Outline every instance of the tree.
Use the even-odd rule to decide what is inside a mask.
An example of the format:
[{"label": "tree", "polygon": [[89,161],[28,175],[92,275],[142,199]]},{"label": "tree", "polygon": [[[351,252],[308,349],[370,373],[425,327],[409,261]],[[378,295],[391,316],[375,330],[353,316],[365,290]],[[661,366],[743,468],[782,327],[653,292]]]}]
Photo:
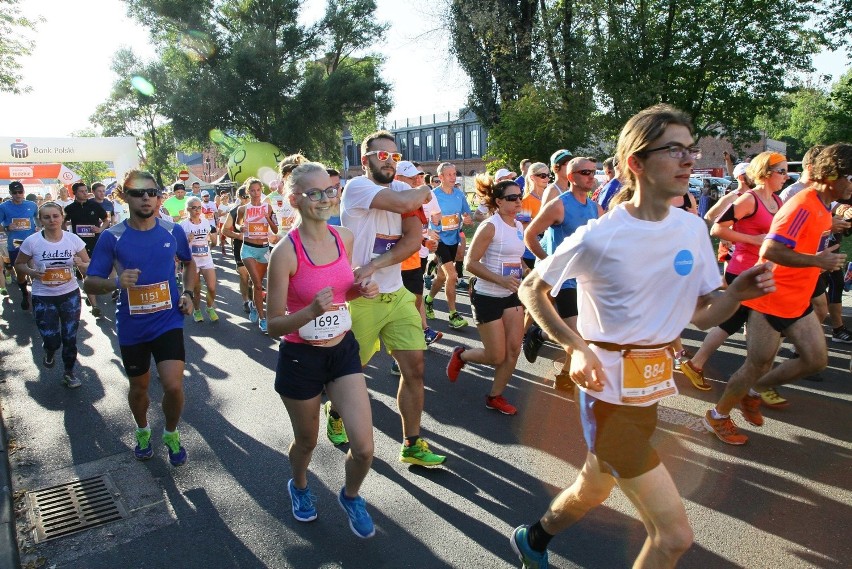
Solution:
[{"label": "tree", "polygon": [[21,58],[31,53],[31,46],[21,34],[30,31],[35,31],[37,24],[41,22],[43,18],[31,19],[23,16],[18,5],[21,0],[0,0],[0,92],[5,92],[17,94],[30,90],[22,85],[23,78],[20,72],[22,68],[20,62]]},{"label": "tree", "polygon": [[143,166],[153,174],[160,186],[174,179],[180,168],[175,157],[178,148],[172,127],[164,116],[165,95],[153,88],[153,82],[162,83],[165,79],[165,69],[158,63],[141,63],[131,50],[121,49],[114,56],[112,70],[118,77],[107,100],[98,106],[89,121],[101,128],[105,136],[132,136],[136,138]]},{"label": "tree", "polygon": [[313,159],[338,160],[342,127],[354,117],[368,108],[385,115],[390,109],[389,85],[382,80],[377,57],[353,58],[353,51],[377,43],[385,29],[374,22],[375,0],[328,0],[325,18],[309,27],[298,23],[301,0],[126,0],[131,14],[148,27],[159,52],[163,72],[150,81],[163,97],[162,114],[170,119],[176,137],[206,144],[213,129],[272,143],[287,153],[301,151]]},{"label": "tree", "polygon": [[852,70],[845,73],[833,87],[829,96],[830,108],[826,118],[828,125],[828,136],[832,142],[852,142]]}]

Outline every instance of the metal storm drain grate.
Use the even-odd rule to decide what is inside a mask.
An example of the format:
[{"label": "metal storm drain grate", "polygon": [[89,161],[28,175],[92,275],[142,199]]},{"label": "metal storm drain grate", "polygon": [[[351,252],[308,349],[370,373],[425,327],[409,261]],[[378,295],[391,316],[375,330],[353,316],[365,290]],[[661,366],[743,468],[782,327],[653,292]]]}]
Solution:
[{"label": "metal storm drain grate", "polygon": [[27,493],[27,501],[34,527],[36,544],[114,521],[129,517],[127,509],[119,497],[115,485],[107,474],[38,490]]}]

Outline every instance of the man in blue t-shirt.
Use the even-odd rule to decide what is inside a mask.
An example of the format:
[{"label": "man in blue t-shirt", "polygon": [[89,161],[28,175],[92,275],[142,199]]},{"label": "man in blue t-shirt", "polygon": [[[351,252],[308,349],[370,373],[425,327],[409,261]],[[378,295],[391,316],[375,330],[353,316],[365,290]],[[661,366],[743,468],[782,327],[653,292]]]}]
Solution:
[{"label": "man in blue t-shirt", "polygon": [[113,203],[106,199],[106,189],[104,183],[96,182],[91,186],[91,190],[94,197],[93,199],[108,215],[107,221],[105,225],[100,228],[104,230],[111,225],[115,223],[114,215],[115,215]]},{"label": "man in blue t-shirt", "polygon": [[[186,235],[179,225],[158,217],[158,198],[160,191],[152,175],[147,172],[131,171],[127,175],[122,186],[127,202],[130,217],[101,234],[93,252],[84,286],[86,293],[101,294],[121,290],[116,310],[116,324],[122,360],[130,382],[129,404],[137,425],[135,455],[138,460],[148,460],[153,454],[147,417],[149,403],[150,359],[154,357],[164,394],[162,404],[166,425],[162,439],[168,449],[169,460],[174,467],[186,462],[187,452],[181,444],[177,427],[184,404],[183,379],[185,356],[183,333],[183,317],[192,311],[192,292],[197,275]],[[175,256],[185,264],[183,280],[185,291],[179,292],[174,269]],[[114,265],[118,274],[114,279],[109,278]]]},{"label": "man in blue t-shirt", "polygon": [[439,204],[441,213],[441,224],[430,224],[430,228],[438,232],[439,242],[436,254],[440,268],[428,294],[424,299],[426,316],[430,319],[434,318],[433,299],[444,285],[445,286],[449,315],[449,323],[452,328],[461,328],[469,324],[456,310],[456,287],[458,276],[455,266],[456,256],[459,250],[461,226],[472,225],[471,211],[464,192],[455,187],[457,176],[456,167],[450,163],[441,163],[436,170],[441,183],[433,192]]},{"label": "man in blue t-shirt", "polygon": [[[21,243],[29,236],[35,233],[37,228],[36,221],[38,206],[34,203],[24,199],[24,187],[20,181],[12,181],[9,185],[9,192],[11,200],[0,204],[0,225],[5,228],[7,235],[7,246],[9,254],[9,265],[6,270],[11,270],[14,265]],[[28,311],[30,307],[30,299],[27,287],[27,277],[23,274],[17,274],[17,283],[22,293],[21,308]]]}]

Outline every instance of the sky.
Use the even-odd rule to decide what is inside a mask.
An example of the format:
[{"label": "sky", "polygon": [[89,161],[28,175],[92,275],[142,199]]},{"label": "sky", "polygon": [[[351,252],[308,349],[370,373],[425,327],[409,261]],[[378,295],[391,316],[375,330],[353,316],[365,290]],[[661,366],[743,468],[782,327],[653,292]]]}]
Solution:
[{"label": "sky", "polygon": [[[21,0],[20,6],[25,16],[43,16],[45,20],[30,37],[34,43],[33,55],[22,59],[24,82],[33,90],[23,95],[0,94],[0,136],[29,137],[68,136],[73,132],[92,127],[88,120],[97,105],[105,100],[116,78],[110,68],[113,55],[120,46],[130,47],[144,60],[156,56],[144,28],[127,17],[124,3],[119,0],[87,0],[85,10],[80,9],[80,3],[66,0]],[[439,3],[426,0],[377,0],[377,17],[391,26],[383,43],[370,47],[384,56],[384,76],[394,87],[394,107],[388,119],[401,119],[459,110],[466,102],[468,84],[466,76],[448,54],[448,39],[435,12]],[[823,53],[814,59],[818,74],[830,74],[836,79],[849,65],[849,60],[841,54]],[[303,14],[303,20],[319,19],[326,0],[307,0]]]}]

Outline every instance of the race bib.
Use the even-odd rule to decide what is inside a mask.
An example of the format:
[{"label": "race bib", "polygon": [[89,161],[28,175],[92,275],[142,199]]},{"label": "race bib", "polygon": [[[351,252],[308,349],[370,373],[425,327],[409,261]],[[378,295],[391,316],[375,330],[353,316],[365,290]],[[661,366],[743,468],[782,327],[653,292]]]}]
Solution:
[{"label": "race bib", "polygon": [[666,347],[653,349],[635,349],[626,351],[623,356],[622,365],[622,379],[621,402],[628,405],[644,405],[678,393],[673,377],[673,357],[670,349]]},{"label": "race bib", "polygon": [[295,216],[282,216],[280,223],[281,228],[283,228],[288,229],[292,227],[295,222]]},{"label": "race bib", "polygon": [[172,308],[172,303],[170,290],[168,280],[163,282],[144,285],[133,286],[128,289],[129,307],[129,314],[134,315],[148,314]]},{"label": "race bib", "polygon": [[448,231],[457,230],[459,227],[459,214],[454,214],[452,215],[445,215],[441,217],[441,231]]},{"label": "race bib", "polygon": [[205,256],[209,254],[209,245],[191,245],[191,254],[194,256],[201,257]]},{"label": "race bib", "polygon": [[386,252],[391,250],[401,237],[401,235],[394,235],[376,234],[371,258],[375,259]]},{"label": "race bib", "polygon": [[205,213],[205,217],[209,220],[213,220],[214,218],[214,213],[211,211],[209,211]]},{"label": "race bib", "polygon": [[28,218],[13,218],[9,226],[10,231],[23,231],[31,229],[31,220]]},{"label": "race bib", "polygon": [[817,251],[817,253],[822,251],[826,249],[826,248],[830,246],[830,241],[832,237],[830,230],[825,232],[821,235]]},{"label": "race bib", "polygon": [[531,210],[521,210],[516,216],[516,220],[522,223],[529,223],[532,218],[532,214]]},{"label": "race bib", "polygon": [[261,222],[248,222],[246,225],[246,235],[249,239],[266,241],[268,232],[268,226],[266,220]]},{"label": "race bib", "polygon": [[335,304],[328,311],[299,328],[298,333],[300,337],[307,343],[315,345],[321,345],[345,333],[351,329],[352,322],[350,313],[346,304]]},{"label": "race bib", "polygon": [[518,279],[522,279],[522,268],[520,262],[502,262],[502,276],[511,276]]},{"label": "race bib", "polygon": [[41,279],[42,284],[49,286],[59,286],[70,282],[72,278],[72,272],[70,267],[47,267]]},{"label": "race bib", "polygon": [[95,236],[94,225],[77,225],[75,231],[78,236],[82,238],[84,237],[87,238]]}]

